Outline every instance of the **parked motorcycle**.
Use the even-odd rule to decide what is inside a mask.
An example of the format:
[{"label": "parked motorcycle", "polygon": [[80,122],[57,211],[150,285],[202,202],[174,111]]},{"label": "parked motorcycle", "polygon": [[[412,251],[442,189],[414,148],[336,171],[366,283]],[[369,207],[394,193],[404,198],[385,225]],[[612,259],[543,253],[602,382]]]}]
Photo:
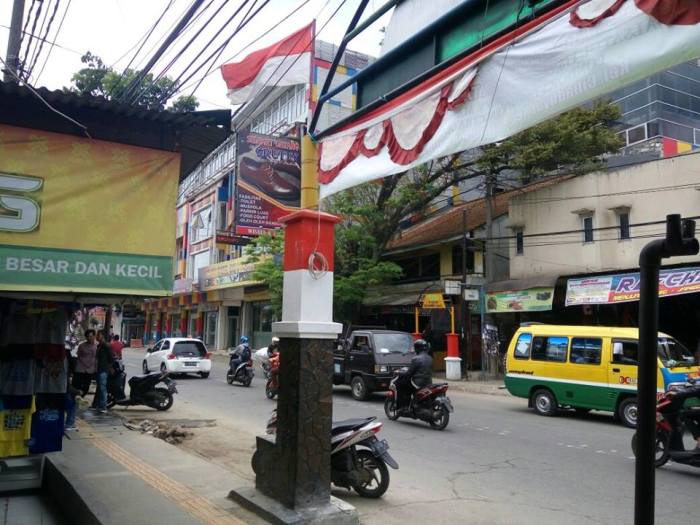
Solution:
[{"label": "parked motorcycle", "polygon": [[226,376],[227,383],[232,384],[235,382],[239,383],[246,387],[250,387],[254,376],[253,363],[252,359],[241,363],[233,370],[233,360],[229,360],[229,365]]},{"label": "parked motorcycle", "polygon": [[[696,467],[700,467],[700,451],[685,449],[683,437],[686,432],[688,424],[700,426],[700,406],[687,406],[686,401],[692,399],[696,401],[700,400],[700,386],[693,379],[689,379],[685,385],[674,388],[660,396],[657,402],[656,424],[656,444],[655,465],[658,469],[670,460],[671,461]],[[631,444],[633,451],[636,457],[638,436],[635,431]]]},{"label": "parked motorcycle", "polygon": [[429,385],[418,390],[412,397],[408,407],[397,408],[398,392],[397,382],[401,377],[397,374],[390,382],[389,391],[385,400],[384,407],[385,413],[389,419],[393,421],[403,417],[408,417],[428,422],[433,429],[444,430],[449,423],[450,413],[454,411],[451,401],[446,395],[448,388],[447,383]]},{"label": "parked motorcycle", "polygon": [[277,395],[279,388],[279,352],[269,358],[269,365],[268,370],[264,373],[267,379],[266,388],[266,397],[269,399],[274,399]]},{"label": "parked motorcycle", "polygon": [[174,401],[173,395],[177,393],[176,382],[170,379],[167,372],[152,373],[140,376],[132,376],[128,382],[130,388],[129,397],[125,397],[124,390],[126,382],[126,373],[122,364],[118,363],[115,374],[110,378],[108,386],[107,407],[144,405],[162,411],[170,409]]},{"label": "parked motorcycle", "polygon": [[[350,419],[332,423],[331,438],[331,484],[348,489],[353,488],[360,496],[368,498],[380,498],[389,487],[390,477],[387,465],[394,469],[399,469],[398,464],[389,453],[389,443],[385,440],[380,440],[376,437],[382,426],[382,422],[376,422],[374,417]],[[267,429],[267,434],[275,434],[277,426],[277,413],[274,409],[272,416],[268,422]]]}]

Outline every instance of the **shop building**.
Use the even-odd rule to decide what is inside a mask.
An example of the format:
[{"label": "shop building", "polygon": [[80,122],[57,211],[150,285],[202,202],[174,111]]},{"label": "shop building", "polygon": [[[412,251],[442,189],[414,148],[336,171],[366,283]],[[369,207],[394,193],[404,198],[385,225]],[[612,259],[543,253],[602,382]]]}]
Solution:
[{"label": "shop building", "polygon": [[0,492],[41,487],[43,454],[62,450],[68,373],[67,352],[84,336],[84,327],[124,328],[126,318],[138,318],[124,307],[147,297],[170,295],[172,287],[175,220],[172,214],[179,181],[230,133],[224,125],[230,118],[230,111],[183,114],[152,111],[95,97],[0,83],[0,198],[4,210],[0,217],[0,444]]},{"label": "shop building", "polygon": [[[243,255],[244,247],[256,235],[279,227],[278,218],[299,208],[299,145],[300,127],[313,109],[337,49],[334,45],[317,40],[314,45],[314,55],[309,65],[308,83],[289,86],[265,87],[237,110],[230,123],[234,133],[190,172],[180,185],[178,193],[173,296],[144,302],[144,331],[149,342],[165,336],[189,336],[201,338],[211,350],[223,350],[236,345],[241,335],[247,335],[255,348],[267,345],[272,338],[272,323],[277,320],[265,286],[252,280],[252,267]],[[337,96],[321,113],[321,124],[329,125],[349,115],[355,109],[356,97],[354,91]],[[348,50],[343,54],[334,82],[341,82],[372,62],[371,57]],[[297,164],[297,173],[286,171],[269,180],[265,175],[267,168],[276,169],[281,161]],[[285,183],[292,188],[296,185],[297,199],[275,195],[275,190],[285,189]],[[255,159],[241,169],[243,159]],[[258,145],[270,158],[259,156]]]},{"label": "shop building", "polygon": [[[639,252],[651,239],[664,237],[666,214],[678,213],[685,217],[698,217],[700,198],[700,180],[696,174],[700,165],[700,154],[689,153],[684,155],[586,174],[511,199],[508,214],[508,227],[511,232],[503,241],[509,244],[510,282],[496,284],[502,293],[511,297],[511,309],[505,303],[495,314],[506,338],[520,322],[528,320],[560,323],[624,326],[636,326],[638,317],[639,279]],[[700,259],[696,256],[674,258],[671,266],[663,267],[660,283],[660,330],[670,334],[694,349],[698,342],[697,324],[700,319]],[[529,299],[516,304],[516,296]],[[535,301],[538,294],[549,302]]]}]

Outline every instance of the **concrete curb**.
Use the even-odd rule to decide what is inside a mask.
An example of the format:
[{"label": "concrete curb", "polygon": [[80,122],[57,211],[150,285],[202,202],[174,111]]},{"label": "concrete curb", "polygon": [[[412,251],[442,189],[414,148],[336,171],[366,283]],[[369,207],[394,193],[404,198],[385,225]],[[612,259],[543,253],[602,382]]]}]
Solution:
[{"label": "concrete curb", "polygon": [[[45,458],[43,486],[64,516],[70,516],[70,523],[76,525],[101,525],[110,521],[105,521],[109,515],[108,508],[94,508],[95,504],[99,507],[99,500],[89,484],[81,481],[78,476],[72,475],[70,467],[59,456],[48,454]],[[101,515],[103,519],[97,518]]]}]

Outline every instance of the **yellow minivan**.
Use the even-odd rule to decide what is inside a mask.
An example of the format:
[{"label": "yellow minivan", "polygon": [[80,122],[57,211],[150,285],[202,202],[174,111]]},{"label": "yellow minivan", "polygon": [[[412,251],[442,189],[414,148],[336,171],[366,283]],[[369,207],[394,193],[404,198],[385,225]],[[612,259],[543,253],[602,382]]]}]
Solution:
[{"label": "yellow minivan", "polygon": [[[505,385],[512,395],[527,398],[530,406],[540,415],[553,416],[559,407],[575,409],[579,411],[599,410],[613,412],[625,425],[635,428],[637,418],[637,365],[638,329],[595,326],[570,326],[523,323],[512,338],[507,352]],[[657,386],[658,392],[664,392],[675,384],[683,384],[689,377],[700,378],[700,367],[696,356],[673,338],[660,332],[658,342],[658,365]]]}]

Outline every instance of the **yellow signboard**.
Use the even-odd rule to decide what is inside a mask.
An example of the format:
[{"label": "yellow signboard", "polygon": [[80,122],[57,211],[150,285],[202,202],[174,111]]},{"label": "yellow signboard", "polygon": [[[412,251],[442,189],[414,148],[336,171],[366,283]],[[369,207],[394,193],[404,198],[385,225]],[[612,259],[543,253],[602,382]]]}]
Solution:
[{"label": "yellow signboard", "polygon": [[179,154],[43,131],[0,125],[0,290],[82,291],[113,293],[167,294],[172,291],[172,262],[176,225],[175,208],[179,169]]},{"label": "yellow signboard", "polygon": [[439,293],[431,293],[423,295],[422,308],[427,309],[443,309],[446,307],[444,302],[443,295]]}]

